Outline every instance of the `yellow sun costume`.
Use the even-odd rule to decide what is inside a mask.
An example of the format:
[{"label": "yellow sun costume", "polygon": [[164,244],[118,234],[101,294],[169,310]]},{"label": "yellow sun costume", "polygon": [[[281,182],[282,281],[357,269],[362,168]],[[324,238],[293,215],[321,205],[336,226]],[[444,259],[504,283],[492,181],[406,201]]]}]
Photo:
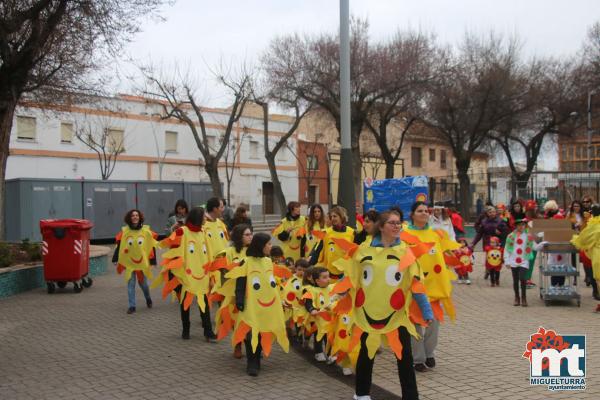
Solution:
[{"label": "yellow sun costume", "polygon": [[330,227],[321,234],[316,232],[316,234],[322,237],[322,243],[319,245],[322,246],[317,263],[317,265],[324,265],[333,276],[332,277],[333,282],[337,280],[336,275],[341,275],[343,272],[335,265],[336,261],[347,255],[347,251],[338,244],[341,239],[343,244],[345,242],[352,243],[354,239],[354,230],[350,227],[346,227],[344,232],[339,232]]},{"label": "yellow sun costume", "polygon": [[[153,282],[152,287],[156,287],[163,283],[163,299],[178,286],[181,285],[181,291],[178,296],[186,311],[196,297],[200,310],[204,312],[206,308],[204,297],[209,295],[210,289],[210,275],[208,268],[211,262],[211,257],[204,230],[192,230],[187,226],[178,229],[160,243],[161,248],[170,248],[163,255],[162,269],[158,278]],[[171,271],[172,277],[168,276]]]},{"label": "yellow sun costume", "polygon": [[321,242],[321,238],[316,235],[312,232],[324,232],[326,228],[325,227],[321,228],[320,224],[316,221],[311,228],[307,224],[306,235],[305,256],[309,256],[312,250]]},{"label": "yellow sun costume", "polygon": [[337,364],[345,368],[355,367],[359,352],[359,346],[351,347],[354,321],[352,314],[352,310],[338,313],[336,307],[340,300],[333,303],[334,319],[330,325],[327,337],[327,348],[330,355],[335,355]]},{"label": "yellow sun costume", "polygon": [[283,299],[287,307],[286,310],[286,319],[291,319],[292,324],[299,326],[303,324],[308,314],[304,306],[304,302],[302,298],[303,294],[302,278],[294,276],[285,283],[283,291]]},{"label": "yellow sun costume", "polygon": [[[301,258],[302,249],[301,248],[303,240],[306,234],[306,219],[303,215],[294,220],[289,220],[286,216],[281,222],[272,232],[272,236],[276,237],[280,240],[282,249],[284,253],[285,258],[291,258],[295,261]],[[289,236],[283,240],[280,235],[289,230]]]},{"label": "yellow sun costume", "polygon": [[[207,218],[204,223],[202,228],[206,235],[208,249],[210,254],[212,255],[213,260],[219,253],[227,248],[229,241],[229,237],[226,226],[221,219],[211,220]],[[215,271],[211,273],[216,287],[220,287],[222,281],[222,277],[220,271]]]},{"label": "yellow sun costume", "polygon": [[585,227],[578,235],[574,235],[571,242],[578,250],[583,250],[585,254],[592,262],[593,277],[596,281],[600,281],[600,215],[589,219]]},{"label": "yellow sun costume", "polygon": [[315,315],[311,315],[307,313],[307,317],[305,321],[305,327],[308,331],[311,334],[316,332],[316,341],[320,341],[329,332],[329,326],[333,319],[331,308],[332,302],[331,292],[334,285],[330,285],[324,288],[313,286],[307,286],[305,292],[302,297],[303,300],[312,300],[313,307],[319,312]]},{"label": "yellow sun costume", "polygon": [[393,351],[398,359],[402,359],[402,346],[397,331],[403,325],[412,336],[418,336],[413,323],[409,317],[409,310],[413,313],[412,301],[413,293],[424,293],[423,277],[420,269],[416,262],[416,253],[429,250],[431,246],[422,246],[413,250],[403,242],[393,247],[373,247],[369,245],[341,244],[347,249],[348,257],[337,261],[336,266],[344,271],[345,277],[335,285],[333,293],[349,293],[340,300],[335,309],[338,313],[351,312],[354,319],[354,325],[351,342],[349,347],[350,351],[359,343],[363,332],[368,333],[366,344],[369,358],[373,358],[381,344],[387,344]]},{"label": "yellow sun costume", "polygon": [[[235,299],[236,280],[243,277],[247,278],[244,309],[240,311],[236,309],[235,321],[232,321],[232,316],[228,314],[228,308],[222,309],[223,313],[222,318],[233,322],[233,324],[224,324],[225,327],[234,325],[234,333],[232,339],[232,345],[234,346],[243,341],[249,332],[251,336],[252,351],[256,351],[260,335],[260,340],[265,356],[270,354],[272,343],[275,339],[286,353],[289,348],[289,344],[286,332],[284,315],[280,292],[274,277],[283,273],[268,257],[247,257],[241,265],[234,268],[226,274],[227,280],[219,290],[228,300]],[[228,331],[219,331],[219,337],[221,338],[227,335]]]},{"label": "yellow sun costume", "polygon": [[452,287],[451,281],[456,280],[456,274],[448,266],[446,262],[452,260],[451,264],[458,265],[459,263],[456,257],[443,254],[446,252],[455,250],[461,248],[460,244],[452,240],[444,230],[422,229],[416,229],[410,224],[403,232],[401,238],[411,246],[418,246],[424,243],[430,243],[435,245],[427,252],[419,256],[417,261],[423,272],[427,297],[429,298],[434,315],[436,320],[443,321],[443,315],[444,311],[453,320],[456,315],[455,308],[451,299]]},{"label": "yellow sun costume", "polygon": [[116,236],[116,241],[119,242],[119,246],[117,272],[120,274],[125,270],[125,281],[128,282],[135,271],[138,281],[143,281],[143,275],[150,279],[153,277],[150,264],[150,259],[154,258],[154,249],[158,243],[156,239],[157,235],[152,231],[148,225],[143,225],[141,229],[132,229],[128,226],[122,227],[120,232]]}]

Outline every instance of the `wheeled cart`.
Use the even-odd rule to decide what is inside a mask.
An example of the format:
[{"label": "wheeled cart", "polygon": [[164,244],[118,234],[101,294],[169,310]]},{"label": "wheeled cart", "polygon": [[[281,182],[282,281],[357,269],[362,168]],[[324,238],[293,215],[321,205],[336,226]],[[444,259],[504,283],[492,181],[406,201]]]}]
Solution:
[{"label": "wheeled cart", "polygon": [[541,260],[539,271],[539,281],[540,297],[544,302],[547,307],[552,300],[576,300],[579,307],[581,304],[581,296],[579,292],[577,278],[579,275],[579,252],[574,246],[567,242],[552,242],[544,245],[540,252]]}]

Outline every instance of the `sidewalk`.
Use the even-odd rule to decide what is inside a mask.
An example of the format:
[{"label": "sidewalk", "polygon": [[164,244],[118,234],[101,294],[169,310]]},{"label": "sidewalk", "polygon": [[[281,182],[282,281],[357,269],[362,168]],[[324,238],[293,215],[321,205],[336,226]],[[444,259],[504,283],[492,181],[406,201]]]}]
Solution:
[{"label": "sidewalk", "polygon": [[[0,300],[0,399],[179,399],[183,398],[198,399],[352,399],[353,388],[314,367],[293,350],[286,355],[275,345],[272,356],[263,361],[261,374],[257,379],[245,375],[245,361],[233,359],[229,341],[216,344],[204,343],[199,314],[192,312],[192,340],[181,341],[178,304],[161,300],[158,289],[153,292],[154,308],[148,310],[138,289],[138,313],[128,316],[126,287],[122,277],[111,272],[94,280],[94,286],[78,295],[69,290],[48,296],[42,289]],[[582,306],[570,305],[543,306],[536,288],[528,291],[530,308],[512,307],[513,297],[509,274],[503,271],[499,288],[489,288],[482,279],[483,269],[477,266],[472,285],[455,285],[455,300],[458,316],[457,322],[442,325],[435,370],[417,374],[421,399],[513,399],[572,398],[591,399],[600,397],[600,316],[591,312],[596,303],[591,298],[591,290],[584,287]],[[587,391],[574,393],[550,393],[546,387],[529,387],[529,362],[521,357],[526,343],[539,326],[556,330],[560,334],[587,334]],[[394,393],[400,393],[395,361],[391,353],[385,351],[375,359],[374,383]]]}]

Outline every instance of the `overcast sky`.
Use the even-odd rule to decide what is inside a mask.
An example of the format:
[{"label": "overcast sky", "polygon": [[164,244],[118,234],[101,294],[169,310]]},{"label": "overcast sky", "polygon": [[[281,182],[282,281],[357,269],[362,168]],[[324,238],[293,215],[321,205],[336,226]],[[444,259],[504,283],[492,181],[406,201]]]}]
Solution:
[{"label": "overcast sky", "polygon": [[[222,106],[225,99],[215,87],[214,82],[207,70],[207,66],[215,66],[220,59],[230,62],[256,60],[274,36],[297,32],[302,33],[337,32],[339,24],[339,0],[178,0],[173,7],[165,7],[162,14],[167,21],[144,23],[143,30],[127,48],[124,57],[161,63],[178,62],[192,65],[202,83],[201,101],[208,106]],[[575,53],[580,47],[588,29],[593,23],[600,20],[600,0],[350,0],[351,15],[369,19],[372,39],[385,39],[399,29],[417,29],[436,33],[439,41],[447,43],[458,43],[466,31],[485,34],[491,30],[507,35],[517,34],[524,44],[523,50],[526,55],[545,55],[564,56]],[[124,63],[120,63],[121,77],[132,72]],[[122,80],[118,86],[119,91],[131,91],[126,81]]]},{"label": "overcast sky", "polygon": [[[178,0],[174,6],[164,8],[165,22],[146,22],[141,32],[127,49],[126,54],[137,59],[151,59],[155,62],[178,60],[197,66],[201,74],[206,72],[205,65],[214,65],[220,60],[255,59],[275,36],[296,32],[316,33],[326,31],[337,32],[339,21],[339,0]],[[369,19],[373,39],[384,39],[398,29],[418,29],[435,32],[441,42],[458,43],[466,31],[486,33],[493,29],[504,34],[518,34],[523,41],[525,53],[529,55],[568,55],[578,50],[589,26],[600,19],[600,1],[594,0],[350,0],[352,15]]]}]

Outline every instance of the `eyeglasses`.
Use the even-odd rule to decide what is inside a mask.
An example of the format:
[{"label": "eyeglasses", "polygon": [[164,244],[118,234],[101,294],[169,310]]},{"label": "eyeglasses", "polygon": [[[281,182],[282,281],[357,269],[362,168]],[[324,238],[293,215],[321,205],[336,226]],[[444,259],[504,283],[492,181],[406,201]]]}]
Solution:
[{"label": "eyeglasses", "polygon": [[582,203],[591,203],[591,200],[583,200]]},{"label": "eyeglasses", "polygon": [[398,221],[387,221],[386,224],[388,224],[396,226],[401,226],[402,224],[402,222]]}]

